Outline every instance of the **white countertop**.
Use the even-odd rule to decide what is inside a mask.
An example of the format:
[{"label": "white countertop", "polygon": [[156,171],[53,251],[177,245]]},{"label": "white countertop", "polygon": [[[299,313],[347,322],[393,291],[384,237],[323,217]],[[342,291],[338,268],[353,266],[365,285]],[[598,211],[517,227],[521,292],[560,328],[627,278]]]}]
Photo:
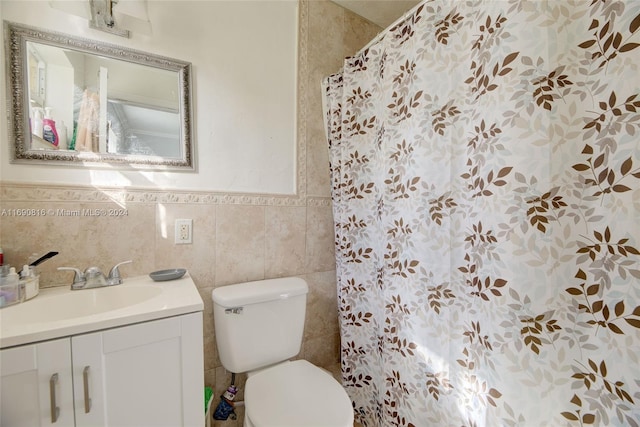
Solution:
[{"label": "white countertop", "polygon": [[147,276],[125,278],[122,284],[108,287],[71,291],[69,286],[63,286],[41,289],[39,295],[28,301],[0,309],[0,348],[4,348],[79,334],[200,311],[203,311],[203,302],[195,284],[188,273],[180,279],[160,282],[156,282]]}]

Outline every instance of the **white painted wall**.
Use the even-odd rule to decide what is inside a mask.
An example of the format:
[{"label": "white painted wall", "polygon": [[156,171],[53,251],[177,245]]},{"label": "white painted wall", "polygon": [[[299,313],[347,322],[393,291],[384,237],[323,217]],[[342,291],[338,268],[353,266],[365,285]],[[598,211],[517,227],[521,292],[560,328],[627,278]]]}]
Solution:
[{"label": "white painted wall", "polygon": [[[193,74],[193,99],[196,173],[135,171],[104,168],[92,169],[37,165],[11,164],[6,120],[0,120],[0,179],[4,181],[32,183],[76,184],[102,186],[119,186],[275,194],[294,194],[295,186],[297,0],[291,0],[166,0],[149,0],[148,10],[153,29],[152,36],[134,34],[128,39],[90,29],[86,20],[51,8],[47,1],[1,0],[0,5],[1,19],[106,42],[191,62]],[[2,54],[0,77],[5,81],[5,60]],[[1,99],[7,99],[6,85],[2,85]],[[6,117],[6,104],[1,103],[2,117]]]}]

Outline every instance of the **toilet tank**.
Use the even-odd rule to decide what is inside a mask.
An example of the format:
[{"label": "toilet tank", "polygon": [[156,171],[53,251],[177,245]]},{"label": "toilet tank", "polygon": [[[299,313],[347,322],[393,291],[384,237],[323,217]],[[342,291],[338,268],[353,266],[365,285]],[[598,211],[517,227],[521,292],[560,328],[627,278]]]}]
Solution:
[{"label": "toilet tank", "polygon": [[306,298],[308,291],[307,283],[302,278],[290,277],[249,282],[219,287],[212,291],[215,333],[219,356],[223,366],[231,373],[248,372],[286,360],[298,354],[300,350],[305,320]]}]

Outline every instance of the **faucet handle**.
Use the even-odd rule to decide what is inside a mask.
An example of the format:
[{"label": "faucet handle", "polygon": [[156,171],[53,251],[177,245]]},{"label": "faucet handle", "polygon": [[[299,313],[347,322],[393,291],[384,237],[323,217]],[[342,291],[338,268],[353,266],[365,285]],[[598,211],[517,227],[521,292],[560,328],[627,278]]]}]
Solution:
[{"label": "faucet handle", "polygon": [[84,274],[85,279],[93,279],[98,278],[103,275],[99,267],[92,266],[85,269]]},{"label": "faucet handle", "polygon": [[129,261],[124,261],[117,264],[113,267],[111,269],[108,276],[108,280],[114,282],[119,283],[117,284],[122,283],[122,279],[120,275],[119,268],[119,266],[126,264],[132,263],[132,260],[127,260]]},{"label": "faucet handle", "polygon": [[60,271],[73,271],[75,272],[73,281],[72,286],[83,283],[86,281],[85,276],[83,272],[77,268],[69,267],[58,267],[57,270]]}]

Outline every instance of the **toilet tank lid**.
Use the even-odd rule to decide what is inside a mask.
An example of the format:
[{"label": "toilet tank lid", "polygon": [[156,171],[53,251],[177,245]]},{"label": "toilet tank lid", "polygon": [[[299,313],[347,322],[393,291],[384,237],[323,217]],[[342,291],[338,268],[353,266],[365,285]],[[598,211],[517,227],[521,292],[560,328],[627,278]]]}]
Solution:
[{"label": "toilet tank lid", "polygon": [[248,282],[215,288],[212,292],[212,296],[213,302],[223,307],[228,308],[264,302],[273,300],[290,298],[294,296],[303,295],[308,292],[308,285],[304,279],[297,277],[289,277]]}]

